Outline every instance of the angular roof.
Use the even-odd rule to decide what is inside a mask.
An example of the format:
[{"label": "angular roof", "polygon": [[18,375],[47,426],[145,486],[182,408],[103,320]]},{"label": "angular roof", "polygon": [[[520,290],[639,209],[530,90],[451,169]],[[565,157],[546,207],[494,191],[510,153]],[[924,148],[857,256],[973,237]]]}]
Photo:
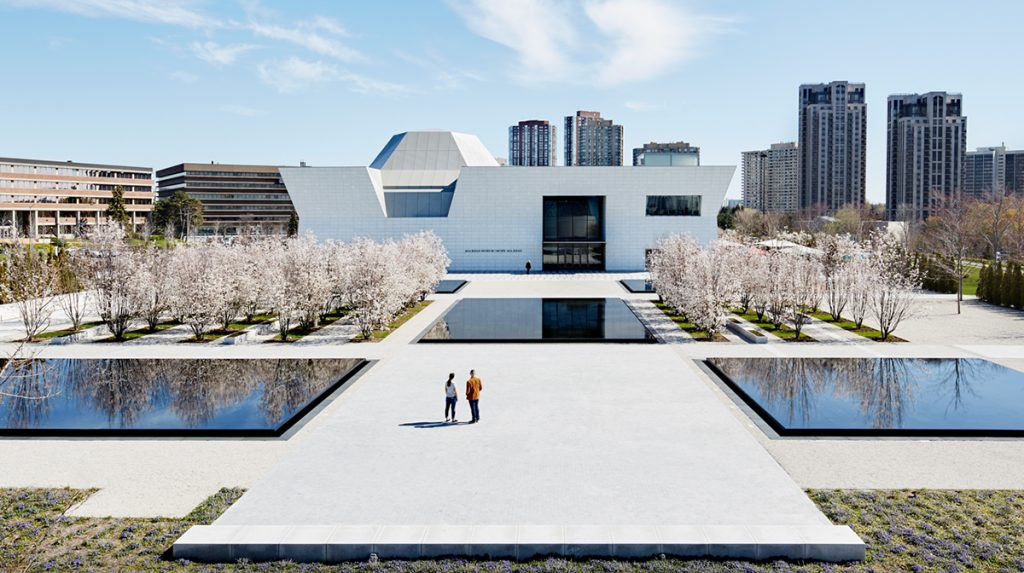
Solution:
[{"label": "angular roof", "polygon": [[385,187],[400,188],[444,187],[456,180],[463,166],[498,166],[497,161],[475,135],[446,131],[411,131],[394,135],[371,164],[371,168],[380,169]]}]

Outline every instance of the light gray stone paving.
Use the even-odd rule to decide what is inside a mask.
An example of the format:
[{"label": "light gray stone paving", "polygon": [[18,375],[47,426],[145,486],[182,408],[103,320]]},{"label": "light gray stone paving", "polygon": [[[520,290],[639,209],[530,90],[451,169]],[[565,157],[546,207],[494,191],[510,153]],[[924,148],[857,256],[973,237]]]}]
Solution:
[{"label": "light gray stone paving", "polygon": [[[252,487],[329,421],[349,420],[348,394],[343,394],[285,440],[0,439],[0,460],[18,460],[0,465],[0,487],[64,487],[99,488],[99,492],[73,511],[75,515],[182,516],[220,487]],[[769,439],[704,375],[693,369],[691,383],[700,382],[721,407],[712,418],[730,419],[787,471],[798,487],[851,487],[1024,488],[1024,440],[926,440],[922,439],[844,440]],[[435,302],[383,342],[336,345],[282,345],[260,344],[232,346],[176,344],[134,346],[123,344],[82,344],[35,347],[40,357],[364,357],[414,371],[408,344],[453,302],[463,296],[610,296],[639,301],[653,299],[651,295],[630,295],[614,281],[620,278],[644,278],[641,274],[530,275],[473,274],[461,276],[474,281],[456,295],[432,295]],[[918,316],[907,321],[896,333],[912,342],[904,344],[786,344],[766,345],[694,343],[647,348],[674,353],[682,364],[709,356],[840,356],[983,357],[1024,371],[1023,314],[968,300],[960,317],[951,298],[923,297],[921,302],[936,313],[936,317]],[[559,379],[580,391],[570,399],[554,400],[565,408],[552,408],[546,385],[529,396],[528,406],[514,411],[519,418],[531,418],[526,412],[536,409],[541,418],[569,417],[556,427],[579,431],[577,427],[597,405],[584,400],[590,367]],[[663,387],[649,383],[642,375],[632,375],[617,383],[619,417],[609,414],[603,426],[639,417],[648,403],[658,405]],[[455,478],[444,483],[442,490],[454,492],[455,504],[463,504],[462,481],[471,450],[447,451]],[[397,398],[378,396],[379,400],[359,401],[357,409],[384,416]],[[560,369],[561,358],[532,357],[537,345],[511,345],[500,350],[519,350],[522,362],[543,360]],[[564,353],[589,363],[589,356],[604,354],[609,345],[570,346]],[[0,332],[16,333],[20,327],[11,304],[0,307]],[[424,414],[440,418],[443,404],[429,387]],[[538,444],[563,443],[565,432],[532,432]],[[494,421],[495,395],[487,394],[481,408],[486,421],[472,431]],[[345,472],[323,478],[329,486],[344,489]],[[449,439],[424,438],[423,447],[430,453]],[[429,436],[443,429],[407,429]],[[0,353],[14,350],[15,344],[0,344]],[[384,385],[403,386],[391,376]],[[465,401],[461,401],[460,414],[467,413]],[[608,473],[585,464],[583,469]]]},{"label": "light gray stone paving", "polygon": [[670,344],[682,344],[694,342],[693,338],[670,319],[651,302],[638,300],[630,300],[626,302],[641,321],[661,343]]}]

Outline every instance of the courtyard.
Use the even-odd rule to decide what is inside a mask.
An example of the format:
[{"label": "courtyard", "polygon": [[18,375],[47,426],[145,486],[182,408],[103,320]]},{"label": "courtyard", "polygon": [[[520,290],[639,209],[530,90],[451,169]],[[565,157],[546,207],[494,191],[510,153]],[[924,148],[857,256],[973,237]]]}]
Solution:
[{"label": "courtyard", "polygon": [[[935,295],[921,299],[922,310],[898,331],[905,343],[864,343],[838,337],[815,343],[752,345],[733,337],[719,343],[696,343],[665,328],[664,317],[648,311],[653,295],[629,293],[616,281],[641,276],[607,274],[471,275],[459,293],[431,295],[432,303],[380,342],[290,345],[73,344],[37,347],[39,357],[228,358],[365,358],[374,364],[325,400],[281,438],[254,439],[112,438],[0,438],[1,459],[0,487],[96,489],[65,512],[71,517],[181,517],[223,488],[242,488],[247,492],[213,522],[213,530],[240,536],[243,527],[265,540],[277,535],[333,535],[341,527],[358,542],[389,539],[420,545],[433,534],[464,545],[483,530],[495,543],[532,536],[538,545],[670,539],[709,547],[717,536],[748,552],[721,555],[758,559],[757,546],[793,542],[787,533],[833,527],[804,489],[1023,489],[1024,447],[1017,439],[783,438],[774,435],[695,362],[710,357],[974,357],[1024,371],[1024,348],[1012,336],[1021,326],[1020,315],[969,301],[960,317],[945,316],[956,303]],[[625,298],[663,344],[419,344],[418,337],[461,298],[545,298]],[[448,372],[455,372],[460,391],[470,368],[475,368],[485,384],[480,425],[442,423],[442,386]],[[986,326],[964,340],[954,337],[959,322]],[[468,420],[468,407],[462,399],[459,419]]]}]

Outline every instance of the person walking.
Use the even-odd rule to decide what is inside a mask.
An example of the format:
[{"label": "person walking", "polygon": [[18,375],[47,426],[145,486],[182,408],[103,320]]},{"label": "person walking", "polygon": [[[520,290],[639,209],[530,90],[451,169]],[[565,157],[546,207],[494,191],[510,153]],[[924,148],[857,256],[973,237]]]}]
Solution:
[{"label": "person walking", "polygon": [[446,422],[457,422],[455,410],[456,410],[456,404],[458,399],[456,386],[453,382],[455,374],[451,372],[445,386],[446,401],[445,406],[445,412]]},{"label": "person walking", "polygon": [[470,405],[472,417],[471,424],[479,422],[480,419],[478,402],[483,388],[482,381],[475,374],[475,370],[470,370],[470,377],[467,381],[466,386],[466,397]]},{"label": "person walking", "polygon": [[525,270],[527,275],[529,275],[531,271],[532,266],[531,262],[527,259],[525,266]]}]

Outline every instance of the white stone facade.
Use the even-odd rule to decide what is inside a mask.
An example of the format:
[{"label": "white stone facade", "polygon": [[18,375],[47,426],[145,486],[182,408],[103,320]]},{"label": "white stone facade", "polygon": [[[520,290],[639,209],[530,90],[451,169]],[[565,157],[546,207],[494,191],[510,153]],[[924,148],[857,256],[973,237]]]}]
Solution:
[{"label": "white stone facade", "polygon": [[[564,196],[604,196],[605,271],[643,271],[646,250],[652,248],[660,238],[673,233],[688,233],[705,243],[717,237],[717,214],[736,167],[730,166],[706,167],[497,167],[490,165],[463,165],[458,173],[447,216],[389,217],[384,195],[405,192],[410,186],[387,185],[394,177],[384,169],[368,167],[280,168],[300,220],[300,230],[313,232],[319,239],[348,241],[360,236],[381,240],[430,229],[439,235],[451,255],[453,271],[518,271],[530,260],[534,270],[543,270],[543,197]],[[700,195],[701,211],[699,216],[646,216],[648,195]],[[416,192],[424,192],[428,187],[419,185]],[[428,151],[424,163],[431,164]]]}]

